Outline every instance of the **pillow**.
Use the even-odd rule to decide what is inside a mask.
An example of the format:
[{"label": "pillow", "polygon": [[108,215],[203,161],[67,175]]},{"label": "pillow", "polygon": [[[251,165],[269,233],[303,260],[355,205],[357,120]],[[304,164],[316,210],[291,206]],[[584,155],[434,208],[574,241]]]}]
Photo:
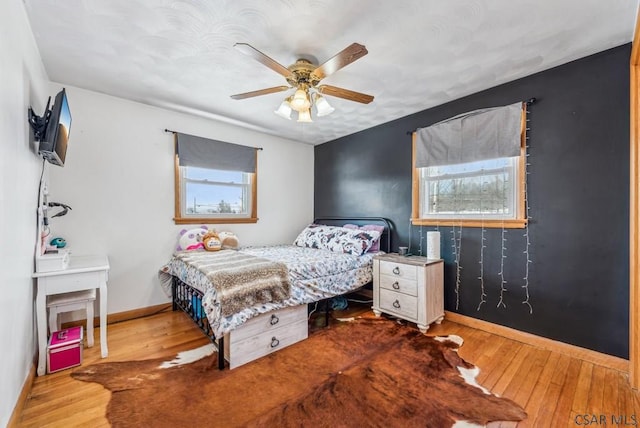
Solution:
[{"label": "pillow", "polygon": [[188,251],[193,250],[204,249],[203,237],[207,233],[208,229],[207,226],[204,225],[197,228],[186,230],[188,229],[184,229],[180,231],[179,240],[176,250],[179,251]]},{"label": "pillow", "polygon": [[[353,224],[346,224],[341,227],[350,229],[369,230],[375,231],[379,232],[381,237],[385,227],[381,225],[367,224],[360,226]],[[380,251],[380,237],[373,242],[371,248],[367,252],[371,253]]]},{"label": "pillow", "polygon": [[380,236],[380,232],[372,230],[349,229],[341,227],[313,224],[309,224],[298,236],[294,242],[296,246],[313,248],[330,250],[330,251],[355,255],[362,255],[370,249],[374,241],[378,240]]}]

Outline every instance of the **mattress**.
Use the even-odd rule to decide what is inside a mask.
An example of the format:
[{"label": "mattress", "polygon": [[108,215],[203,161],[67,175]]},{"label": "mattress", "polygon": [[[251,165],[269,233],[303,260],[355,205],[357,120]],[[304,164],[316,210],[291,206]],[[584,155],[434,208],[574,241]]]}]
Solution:
[{"label": "mattress", "polygon": [[[203,307],[216,338],[222,337],[248,320],[260,314],[285,307],[306,304],[352,291],[372,281],[372,260],[376,253],[366,253],[360,256],[292,245],[279,245],[277,246],[253,247],[241,248],[241,252],[270,260],[282,262],[287,265],[291,287],[291,297],[283,302],[262,304],[248,308],[227,317],[222,317],[220,306],[215,288],[202,272],[178,259],[174,258],[162,269],[162,273],[174,276],[203,293]],[[162,282],[166,293],[171,296],[170,281],[165,277]]]}]

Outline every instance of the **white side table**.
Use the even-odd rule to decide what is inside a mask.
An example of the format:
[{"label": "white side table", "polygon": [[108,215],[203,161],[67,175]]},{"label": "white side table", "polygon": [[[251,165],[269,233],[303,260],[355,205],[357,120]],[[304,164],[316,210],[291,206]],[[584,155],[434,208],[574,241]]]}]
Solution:
[{"label": "white side table", "polygon": [[402,256],[392,253],[375,256],[373,260],[373,304],[372,308],[375,315],[379,317],[383,312],[416,323],[421,333],[426,333],[431,323],[440,324],[444,318],[443,259],[430,259],[420,256]]},{"label": "white side table", "polygon": [[99,289],[100,307],[100,331],[101,353],[102,358],[106,358],[108,354],[107,341],[107,286],[109,263],[107,256],[82,256],[72,255],[67,269],[48,272],[37,272],[32,275],[37,281],[36,309],[39,351],[37,372],[39,376],[45,374],[46,368],[47,326],[46,303],[46,296],[55,294],[94,289]]}]

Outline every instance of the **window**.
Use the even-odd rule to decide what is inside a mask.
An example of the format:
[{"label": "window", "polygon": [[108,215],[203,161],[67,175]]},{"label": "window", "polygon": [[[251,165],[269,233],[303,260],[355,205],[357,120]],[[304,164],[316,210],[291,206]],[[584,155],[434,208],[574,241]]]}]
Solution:
[{"label": "window", "polygon": [[238,171],[228,171],[191,167],[181,167],[181,197],[182,217],[232,217],[245,218],[250,216],[251,210],[251,174]]},{"label": "window", "polygon": [[501,158],[463,164],[439,166],[420,168],[420,191],[422,203],[420,207],[420,218],[451,218],[480,219],[484,218],[499,219],[514,219],[517,213],[517,207],[515,203],[517,199],[517,175],[518,165],[517,158]]},{"label": "window", "polygon": [[[420,163],[417,158],[425,155],[416,153],[416,137],[414,133],[413,170],[413,196],[412,225],[460,225],[472,227],[497,227],[520,228],[526,226],[525,209],[525,199],[526,155],[524,145],[525,138],[523,126],[525,117],[516,116],[518,128],[514,134],[516,147],[512,148],[510,154],[519,153],[519,156],[496,156],[496,153],[504,153],[503,148],[495,152],[493,147],[472,156],[467,155],[469,151],[477,150],[477,145],[459,156],[456,150],[465,150],[464,145],[459,143],[465,136],[456,135],[456,143],[444,149],[436,150],[435,157],[440,153],[446,153],[431,165],[419,167]],[[429,135],[428,144],[438,138],[437,132]],[[479,135],[479,127],[475,123],[473,137]],[[456,159],[463,159],[467,162],[449,162],[452,157]],[[449,130],[441,135],[449,136],[453,133]],[[468,161],[477,155],[481,160]],[[472,137],[468,144],[477,144]]]},{"label": "window", "polygon": [[[174,219],[177,224],[226,223],[253,223],[257,221],[256,149],[212,140],[208,140],[182,134],[176,134],[175,184],[176,202]],[[237,162],[238,157],[244,162]],[[249,166],[244,165],[247,160]]]}]

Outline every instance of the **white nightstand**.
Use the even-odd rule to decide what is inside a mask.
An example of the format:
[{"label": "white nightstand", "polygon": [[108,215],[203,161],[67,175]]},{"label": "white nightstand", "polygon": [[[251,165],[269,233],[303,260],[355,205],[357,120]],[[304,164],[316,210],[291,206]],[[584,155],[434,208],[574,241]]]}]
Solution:
[{"label": "white nightstand", "polygon": [[444,261],[440,259],[435,260],[419,256],[403,256],[393,253],[373,257],[373,311],[376,316],[380,316],[382,312],[416,323],[421,332],[425,333],[432,322],[439,324],[444,318],[443,271]]}]

